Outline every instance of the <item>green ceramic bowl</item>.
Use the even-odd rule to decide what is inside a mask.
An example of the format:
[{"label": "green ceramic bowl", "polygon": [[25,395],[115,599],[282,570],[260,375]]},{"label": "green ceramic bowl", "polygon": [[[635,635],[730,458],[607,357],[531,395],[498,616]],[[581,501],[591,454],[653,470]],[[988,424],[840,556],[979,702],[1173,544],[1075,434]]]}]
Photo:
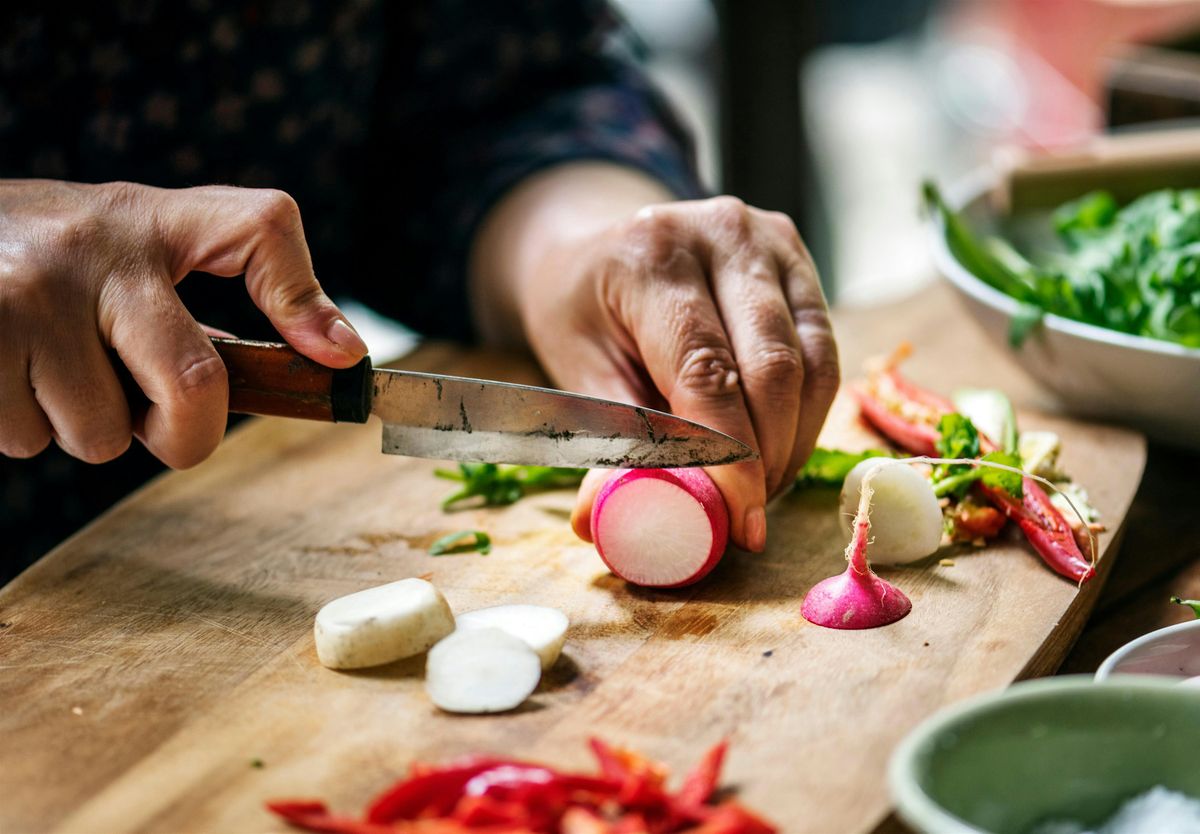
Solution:
[{"label": "green ceramic bowl", "polygon": [[1069,819],[1095,826],[1112,816],[1124,801],[1157,785],[1200,798],[1200,693],[1173,680],[1124,678],[1098,684],[1083,676],[1024,682],[940,712],[915,729],[898,747],[890,763],[889,782],[898,813],[914,830],[927,834],[1024,834],[1045,819]]}]

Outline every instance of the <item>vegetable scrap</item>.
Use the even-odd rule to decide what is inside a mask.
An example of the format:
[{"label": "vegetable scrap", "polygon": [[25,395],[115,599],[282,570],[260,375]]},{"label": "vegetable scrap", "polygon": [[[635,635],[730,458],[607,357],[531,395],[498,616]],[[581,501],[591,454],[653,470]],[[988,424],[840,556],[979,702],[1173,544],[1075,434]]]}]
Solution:
[{"label": "vegetable scrap", "polygon": [[893,457],[892,453],[886,450],[872,449],[861,452],[849,452],[818,447],[813,452],[796,477],[796,487],[819,486],[840,486],[855,466],[868,459],[878,457]]},{"label": "vegetable scrap", "polygon": [[464,486],[442,501],[443,510],[451,510],[461,503],[474,498],[480,498],[479,506],[503,506],[512,504],[531,492],[578,486],[587,470],[583,469],[540,466],[504,466],[488,463],[460,463],[458,470],[437,469],[434,473],[439,478],[461,482]]},{"label": "vegetable scrap", "polygon": [[530,762],[476,755],[444,765],[413,764],[408,776],[378,795],[369,805],[363,817],[333,814],[322,801],[281,799],[266,802],[267,809],[299,829],[330,834],[463,834],[479,831],[520,834],[774,834],[778,829],[732,799],[715,800],[727,747],[725,741],[711,748],[673,793],[666,786],[668,771],[662,764],[594,738],[589,743],[600,768],[598,774],[564,772]]},{"label": "vegetable scrap", "polygon": [[1188,599],[1184,599],[1177,597],[1171,597],[1170,602],[1190,607],[1198,618],[1200,618],[1200,600]]},{"label": "vegetable scrap", "polygon": [[[851,386],[865,421],[899,448],[917,456],[959,458],[970,465],[935,465],[930,476],[935,495],[947,500],[943,510],[950,540],[978,543],[995,537],[1011,519],[1050,568],[1076,582],[1088,581],[1094,574],[1093,534],[1104,528],[1095,522],[1098,515],[1087,503],[1086,494],[1057,469],[1058,440],[1043,433],[1031,444],[1023,443],[1010,402],[999,392],[972,391],[958,397],[956,403],[919,388],[901,375],[897,366],[912,350],[906,343],[890,356],[870,362],[866,379]],[[986,425],[1001,441],[978,430],[975,419]],[[1055,481],[1030,471],[1029,463],[1035,463]],[[1041,486],[1048,484],[1056,493],[1052,501]],[[1036,460],[1025,460],[1025,447]],[[1064,509],[1072,518],[1071,523],[1063,516]]]},{"label": "vegetable scrap", "polygon": [[1057,208],[1052,215],[1053,227],[1066,251],[1044,254],[1035,264],[999,238],[979,239],[960,216],[948,208],[934,184],[925,184],[925,200],[940,221],[949,248],[962,265],[985,282],[1021,302],[1021,314],[1013,319],[1009,336],[1013,346],[1019,346],[1046,312],[1112,330],[1200,348],[1200,222],[1200,190],[1161,190],[1148,193],[1121,208],[1109,191],[1095,191]]},{"label": "vegetable scrap", "polygon": [[486,556],[491,550],[491,540],[488,534],[481,531],[469,530],[462,530],[440,537],[432,543],[429,549],[430,555],[438,556],[476,552]]}]

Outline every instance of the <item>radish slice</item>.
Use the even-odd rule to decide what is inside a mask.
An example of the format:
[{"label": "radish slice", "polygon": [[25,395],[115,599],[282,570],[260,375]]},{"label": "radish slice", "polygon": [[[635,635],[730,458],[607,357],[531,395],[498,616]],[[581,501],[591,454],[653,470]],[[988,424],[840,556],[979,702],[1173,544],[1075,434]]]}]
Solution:
[{"label": "radish slice", "polygon": [[454,630],[455,622],[450,607],[439,591],[426,580],[411,578],[364,590],[331,601],[318,612],[313,629],[318,659],[326,667],[337,669],[361,668],[385,664],[423,652]]},{"label": "radish slice", "polygon": [[876,467],[869,470],[861,480],[860,498],[855,518],[853,537],[845,552],[849,564],[843,574],[821,581],[809,591],[802,604],[801,615],[814,624],[837,629],[864,629],[886,625],[901,619],[911,611],[911,601],[897,588],[874,574],[867,559],[868,538],[871,530],[870,515],[874,480],[888,468]]},{"label": "radish slice", "polygon": [[525,641],[496,628],[477,628],[455,632],[435,645],[427,656],[425,689],[435,705],[448,712],[473,714],[501,712],[515,708],[525,701],[537,687],[541,676],[541,659]]},{"label": "radish slice", "polygon": [[532,605],[512,604],[481,609],[457,615],[457,630],[496,628],[522,640],[538,654],[543,671],[551,668],[559,656],[564,643],[569,621],[565,614],[554,608]]},{"label": "radish slice", "polygon": [[943,513],[930,481],[910,465],[883,458],[872,458],[857,464],[846,477],[841,494],[841,516],[845,533],[853,533],[853,520],[860,497],[860,488],[864,475],[876,467],[880,469],[871,480],[874,491],[871,508],[871,560],[878,564],[902,564],[927,557],[938,549],[943,535]]},{"label": "radish slice", "polygon": [[617,470],[602,486],[593,506],[591,529],[599,555],[614,574],[636,585],[652,587],[679,587],[699,581],[717,565],[727,545],[729,521],[726,505],[717,487],[702,468],[668,470],[648,469]]}]

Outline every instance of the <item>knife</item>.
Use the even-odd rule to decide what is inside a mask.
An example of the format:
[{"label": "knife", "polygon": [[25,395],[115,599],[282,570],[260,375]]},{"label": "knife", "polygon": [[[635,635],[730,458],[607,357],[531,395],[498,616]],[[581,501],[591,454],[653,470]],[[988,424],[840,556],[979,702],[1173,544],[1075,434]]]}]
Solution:
[{"label": "knife", "polygon": [[648,408],[533,386],[408,371],[373,368],[368,356],[349,369],[331,370],[303,356],[285,344],[218,338],[212,340],[228,371],[230,390],[229,411],[334,422],[365,423],[372,413],[383,421],[382,452],[436,459],[587,468],[665,468],[721,465],[757,458],[752,449],[732,437],[689,420]]}]

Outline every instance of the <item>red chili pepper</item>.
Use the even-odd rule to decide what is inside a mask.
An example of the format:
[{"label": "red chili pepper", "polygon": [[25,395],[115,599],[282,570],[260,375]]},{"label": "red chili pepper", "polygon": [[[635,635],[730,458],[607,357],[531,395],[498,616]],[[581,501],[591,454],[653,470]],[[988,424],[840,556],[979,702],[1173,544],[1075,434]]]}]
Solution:
[{"label": "red chili pepper", "polygon": [[423,817],[443,817],[451,812],[461,797],[468,782],[482,772],[506,764],[513,764],[504,760],[478,757],[464,760],[444,767],[414,766],[409,777],[401,780],[376,797],[367,808],[366,817],[369,822],[380,823]]},{"label": "red chili pepper", "polygon": [[275,800],[265,803],[268,809],[292,825],[313,832],[322,832],[326,834],[399,834],[399,830],[393,826],[377,824],[348,817],[332,815],[323,802],[300,800]]},{"label": "red chili pepper", "polygon": [[716,790],[719,783],[722,766],[728,747],[728,740],[719,743],[711,748],[689,774],[685,778],[681,787],[675,798],[676,803],[686,806],[698,806],[708,802]]},{"label": "red chili pepper", "polygon": [[731,801],[718,806],[709,818],[700,825],[689,830],[689,834],[776,834],[777,829],[739,804]]},{"label": "red chili pepper", "polygon": [[958,503],[952,519],[954,527],[953,539],[957,541],[974,541],[980,539],[989,539],[997,536],[1007,520],[1006,515],[995,507],[978,503],[968,498]]},{"label": "red chili pepper", "polygon": [[1002,488],[979,484],[981,490],[1009,518],[1018,524],[1027,538],[1049,566],[1061,575],[1081,583],[1095,575],[1094,568],[1081,552],[1072,529],[1038,484],[1027,476],[1022,482],[1023,497],[1019,501]]},{"label": "red chili pepper", "polygon": [[[904,378],[893,367],[877,377],[872,388],[854,387],[864,418],[892,442],[913,454],[937,456],[936,443],[939,436],[933,414],[939,409],[941,414],[953,412],[952,404],[936,395],[919,388]],[[1094,574],[1094,568],[1082,555],[1070,526],[1036,483],[1026,477],[1023,481],[1024,500],[1019,501],[1002,489],[981,485],[981,492],[1009,518],[1016,522],[1039,556],[1055,571],[1078,582],[1088,581]],[[907,409],[898,402],[885,403],[877,397],[881,387],[889,397],[900,396],[907,398],[912,407]],[[906,410],[922,415],[920,420],[907,419],[902,413]],[[981,435],[981,446],[986,452],[995,446]],[[883,387],[878,384],[879,378],[887,381]]]}]

